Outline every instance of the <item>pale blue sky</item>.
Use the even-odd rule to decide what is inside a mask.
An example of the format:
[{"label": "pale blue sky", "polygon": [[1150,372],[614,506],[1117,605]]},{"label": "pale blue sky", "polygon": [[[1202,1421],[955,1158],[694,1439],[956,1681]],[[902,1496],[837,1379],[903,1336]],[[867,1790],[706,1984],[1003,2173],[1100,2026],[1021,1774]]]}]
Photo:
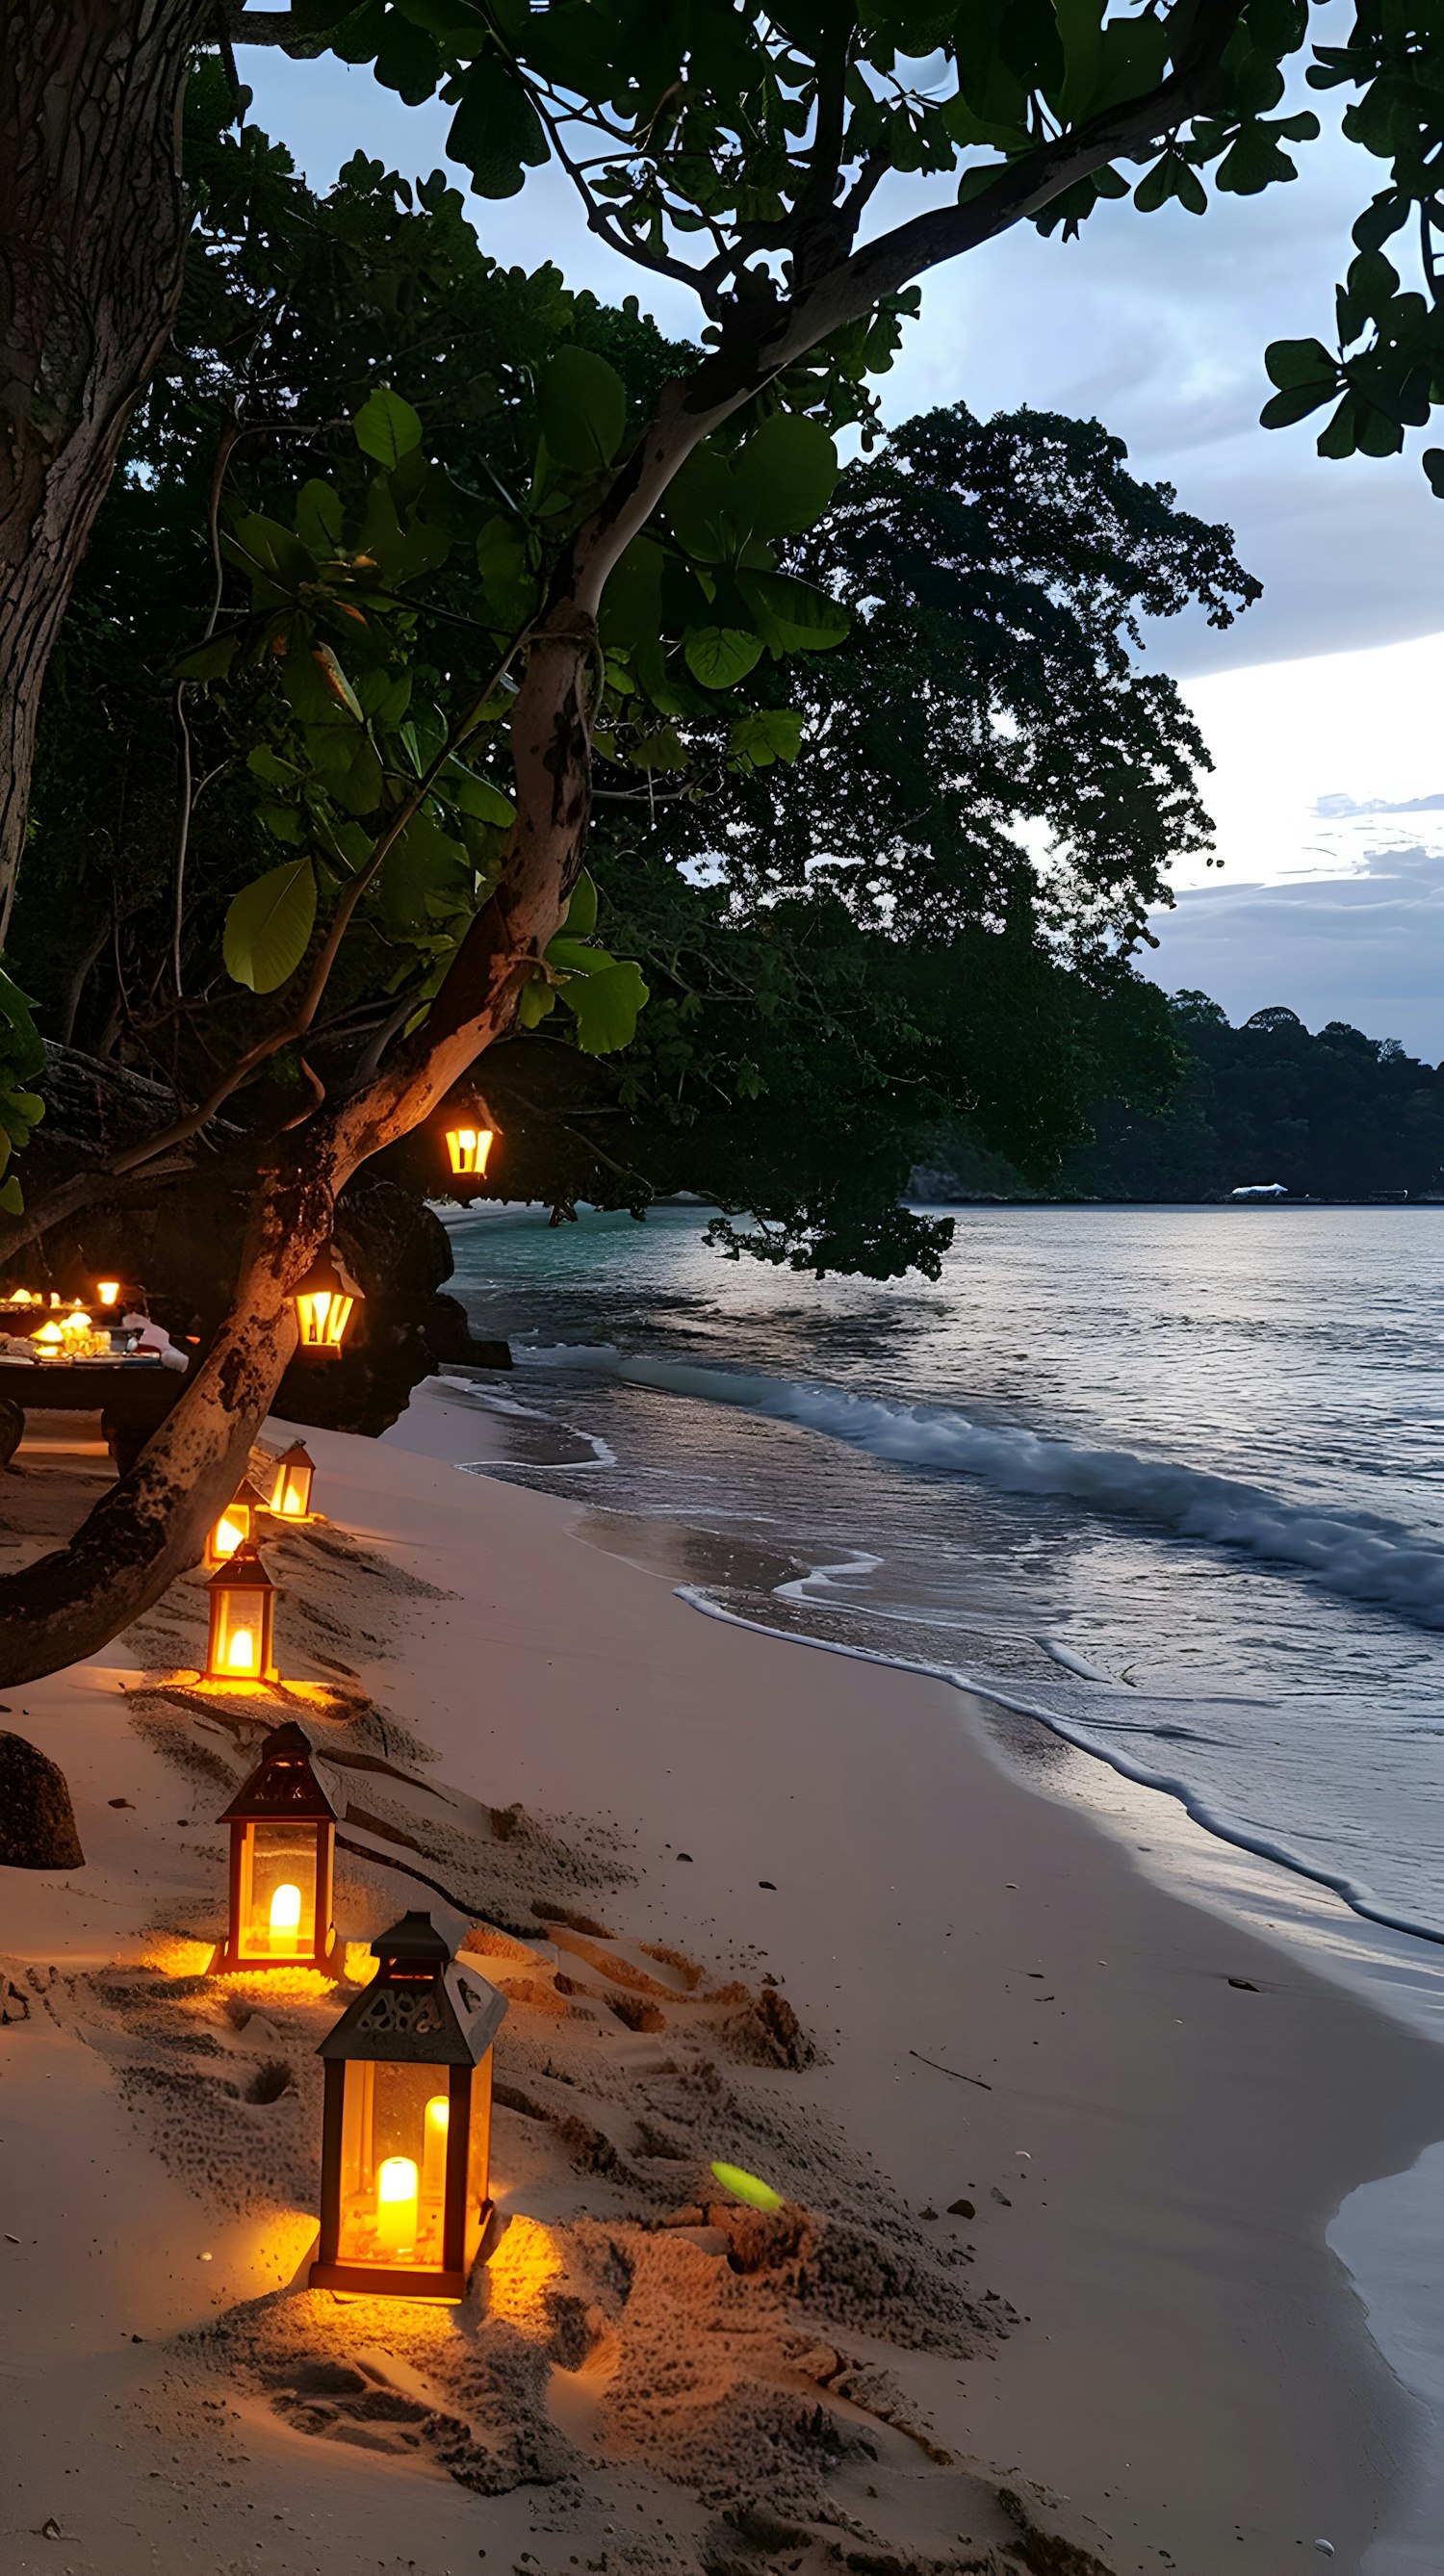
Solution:
[{"label": "pale blue sky", "polygon": [[[1340,930],[1364,898],[1339,894],[1348,871],[1367,870],[1373,829],[1321,836],[1317,801],[1342,794],[1361,804],[1444,791],[1436,683],[1444,682],[1444,506],[1429,495],[1416,449],[1441,435],[1438,424],[1398,460],[1319,461],[1308,426],[1269,435],[1256,425],[1268,388],[1261,351],[1273,336],[1331,335],[1332,294],[1353,216],[1379,183],[1378,167],[1334,137],[1300,151],[1300,180],[1252,200],[1220,199],[1201,222],[1172,207],[1145,221],[1126,205],[1102,207],[1072,246],[1021,229],[925,283],[923,313],[882,393],[889,419],[960,398],[981,414],[1025,403],[1098,417],[1126,440],[1136,471],[1175,482],[1184,507],[1234,526],[1241,558],[1265,583],[1265,600],[1223,638],[1196,624],[1164,628],[1153,641],[1159,662],[1185,679],[1219,767],[1212,788],[1226,878],[1183,896],[1153,969],[1166,984],[1203,982],[1235,1017],[1265,1001],[1290,1000],[1310,1022],[1345,1016],[1434,1060],[1444,1055],[1444,1014],[1435,962],[1444,967],[1444,813],[1419,818],[1424,848],[1439,858],[1441,931],[1431,948],[1433,905],[1414,878],[1397,903],[1381,905],[1375,872],[1367,938]],[[358,144],[410,176],[442,163],[450,110],[406,107],[365,70],[253,51],[242,59],[259,123],[288,144],[313,183],[325,184]],[[588,235],[564,178],[536,173],[518,199],[470,207],[484,247],[508,265],[554,259],[569,281],[615,300],[634,292],[668,330],[693,334],[698,319],[683,291],[633,269]],[[1247,889],[1285,879],[1287,894],[1273,904],[1245,903]]]}]

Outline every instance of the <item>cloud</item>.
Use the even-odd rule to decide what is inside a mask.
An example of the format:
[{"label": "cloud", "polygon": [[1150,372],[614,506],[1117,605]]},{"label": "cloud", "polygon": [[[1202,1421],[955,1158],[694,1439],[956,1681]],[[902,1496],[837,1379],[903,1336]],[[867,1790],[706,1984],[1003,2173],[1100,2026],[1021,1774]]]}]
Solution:
[{"label": "cloud", "polygon": [[1175,911],[1152,919],[1161,946],[1144,963],[1150,978],[1168,990],[1201,989],[1218,1001],[1236,1024],[1268,1004],[1286,1003],[1315,1031],[1331,1019],[1345,1020],[1374,1037],[1398,1037],[1410,1053],[1432,1063],[1444,1058],[1444,837],[1438,845],[1365,852],[1358,875],[1302,883],[1221,885],[1184,892]]}]

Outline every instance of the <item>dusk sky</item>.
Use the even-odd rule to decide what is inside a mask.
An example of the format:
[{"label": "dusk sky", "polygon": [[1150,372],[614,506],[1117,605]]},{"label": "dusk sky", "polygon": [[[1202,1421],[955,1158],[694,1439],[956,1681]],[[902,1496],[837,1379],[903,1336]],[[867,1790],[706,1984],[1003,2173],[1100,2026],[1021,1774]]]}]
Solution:
[{"label": "dusk sky", "polygon": [[[1149,969],[1167,986],[1202,985],[1237,1019],[1268,1002],[1289,1002],[1312,1027],[1339,1016],[1435,1061],[1444,1056],[1444,607],[1444,506],[1429,495],[1416,455],[1440,430],[1415,435],[1404,458],[1329,464],[1316,457],[1310,425],[1273,435],[1258,429],[1265,343],[1277,336],[1331,336],[1332,286],[1349,254],[1349,223],[1381,182],[1380,166],[1329,135],[1299,152],[1300,180],[1253,200],[1217,200],[1201,222],[1174,206],[1143,220],[1126,205],[1102,207],[1073,246],[1022,229],[929,280],[899,364],[881,386],[887,419],[961,399],[981,414],[1025,404],[1099,417],[1126,441],[1135,471],[1174,482],[1185,508],[1234,527],[1242,561],[1265,582],[1264,600],[1223,637],[1184,621],[1156,632],[1149,652],[1184,681],[1217,765],[1207,790],[1224,871],[1179,870],[1180,906],[1157,924],[1163,942]],[[249,51],[243,62],[257,121],[289,146],[311,182],[324,185],[358,144],[410,176],[443,163],[449,109],[406,107],[363,69]],[[482,246],[508,265],[554,259],[569,282],[616,300],[634,292],[667,330],[694,335],[699,317],[683,291],[624,264],[587,233],[563,179],[548,169],[503,205],[471,200]],[[1438,796],[1435,810],[1387,811]]]}]

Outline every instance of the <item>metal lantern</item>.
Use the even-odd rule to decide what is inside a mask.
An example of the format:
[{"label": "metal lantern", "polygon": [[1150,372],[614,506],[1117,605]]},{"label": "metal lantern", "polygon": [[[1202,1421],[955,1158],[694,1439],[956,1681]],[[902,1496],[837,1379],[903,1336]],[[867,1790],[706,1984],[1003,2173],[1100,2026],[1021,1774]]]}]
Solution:
[{"label": "metal lantern", "polygon": [[288,1519],[304,1519],[310,1517],[312,1485],[315,1473],[315,1465],[303,1443],[296,1441],[272,1462],[274,1481],[266,1508],[274,1515]]},{"label": "metal lantern", "polygon": [[207,1534],[204,1562],[207,1567],[215,1568],[228,1561],[244,1541],[255,1536],[255,1514],[267,1508],[266,1499],[248,1476]]},{"label": "metal lantern", "polygon": [[454,1176],[480,1180],[485,1175],[489,1153],[494,1142],[495,1132],[491,1127],[458,1126],[445,1130],[451,1172]]},{"label": "metal lantern", "polygon": [[410,1912],[371,1945],[378,1973],[319,2046],[325,2074],[319,2247],[308,2277],[311,2287],[452,2302],[461,2300],[491,2211],[489,2168],[493,2040],[507,2009],[507,1999],[483,1979],[455,1966],[450,1947],[426,1912]]},{"label": "metal lantern", "polygon": [[321,1254],[293,1294],[302,1349],[330,1354],[338,1353],[344,1341],[359,1291],[342,1273],[330,1251]]},{"label": "metal lantern", "polygon": [[269,1576],[252,1541],[244,1539],[210,1581],[208,1649],[206,1679],[270,1681],[276,1678],[273,1648],[274,1603],[278,1588]]},{"label": "metal lantern", "polygon": [[326,1968],[337,1943],[332,1914],[336,1811],[312,1768],[310,1742],[300,1726],[289,1722],[269,1733],[262,1746],[260,1762],[218,1821],[231,1829],[228,1928],[217,1967],[220,1972],[291,1967]]}]

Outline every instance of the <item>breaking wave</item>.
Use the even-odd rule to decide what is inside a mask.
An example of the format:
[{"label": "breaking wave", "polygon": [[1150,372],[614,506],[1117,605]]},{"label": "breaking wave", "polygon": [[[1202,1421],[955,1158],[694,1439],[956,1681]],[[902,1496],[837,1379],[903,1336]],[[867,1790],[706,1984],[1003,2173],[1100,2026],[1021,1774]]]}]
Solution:
[{"label": "breaking wave", "polygon": [[1086,1447],[1017,1427],[979,1422],[946,1407],[892,1404],[829,1386],[704,1367],[600,1344],[516,1348],[519,1362],[574,1369],[667,1393],[743,1408],[840,1440],[886,1461],[970,1477],[1008,1493],[1058,1495],[1102,1514],[1142,1521],[1176,1536],[1301,1572],[1335,1593],[1387,1606],[1432,1627],[1444,1627],[1444,1547],[1377,1515],[1326,1510],[1282,1499],[1247,1483],[1121,1449]]}]

